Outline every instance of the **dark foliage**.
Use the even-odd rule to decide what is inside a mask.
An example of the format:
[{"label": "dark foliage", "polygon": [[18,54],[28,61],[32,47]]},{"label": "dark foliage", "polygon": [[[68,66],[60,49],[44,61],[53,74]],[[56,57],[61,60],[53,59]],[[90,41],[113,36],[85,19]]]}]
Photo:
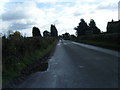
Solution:
[{"label": "dark foliage", "polygon": [[39,28],[35,27],[33,27],[32,31],[33,37],[39,37],[37,36],[41,37],[41,34]]},{"label": "dark foliage", "polygon": [[66,32],[65,34],[62,34],[62,38],[66,40],[69,40],[70,38],[70,34]]},{"label": "dark foliage", "polygon": [[43,37],[50,36],[50,32],[46,30],[43,32],[43,36],[45,36]]},{"label": "dark foliage", "polygon": [[7,37],[4,35],[1,37],[5,39]]},{"label": "dark foliage", "polygon": [[13,39],[23,38],[23,37],[19,31],[15,31],[14,33],[9,34],[8,38],[11,39],[12,39],[15,38]]},{"label": "dark foliage", "polygon": [[104,34],[100,34],[88,35],[80,37],[78,38],[81,40],[95,41],[100,42],[105,42],[113,44],[112,43],[116,44],[114,43],[119,44],[120,44],[120,35],[116,33],[112,34],[106,34],[108,33]]},{"label": "dark foliage", "polygon": [[76,33],[78,37],[83,35],[94,34],[99,34],[100,33],[100,29],[98,29],[94,20],[92,18],[89,25],[89,27],[83,18],[82,20],[81,18],[79,25],[73,29],[77,30],[76,31]]},{"label": "dark foliage", "polygon": [[120,34],[118,33],[109,33],[111,34],[105,33],[101,33],[103,34],[98,34],[86,35],[75,38],[72,38],[70,39],[77,42],[89,44],[102,47],[105,48],[112,49],[118,51],[120,51]]},{"label": "dark foliage", "polygon": [[98,29],[98,27],[96,25],[95,21],[92,19],[91,19],[89,24],[90,30],[91,32],[92,30],[93,34],[100,34],[100,29]]},{"label": "dark foliage", "polygon": [[85,19],[81,19],[79,25],[73,29],[77,30],[77,36],[85,35],[87,30],[89,29],[88,25],[87,24],[84,20]]},{"label": "dark foliage", "polygon": [[43,55],[48,52],[46,51],[49,46],[52,45],[55,40],[55,38],[49,37],[40,38],[38,37],[33,37],[17,38],[11,37],[10,39],[8,38],[2,38],[2,64],[3,76],[3,80],[6,80],[8,78],[12,78],[17,76],[20,75],[21,71],[30,64],[37,59],[38,59],[42,56],[39,55]]},{"label": "dark foliage", "polygon": [[55,26],[56,25],[51,25],[51,29],[50,27],[51,32],[51,36],[54,37],[58,37],[58,32]]}]

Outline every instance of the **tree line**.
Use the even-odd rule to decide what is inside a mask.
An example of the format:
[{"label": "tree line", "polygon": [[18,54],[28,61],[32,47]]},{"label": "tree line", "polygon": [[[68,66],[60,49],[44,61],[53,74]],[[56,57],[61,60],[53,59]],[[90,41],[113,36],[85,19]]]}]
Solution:
[{"label": "tree line", "polygon": [[[73,29],[76,30],[76,35],[77,37],[87,35],[97,34],[106,33],[120,33],[120,29],[119,31],[120,27],[120,19],[119,21],[115,21],[111,20],[113,21],[107,23],[107,25],[106,30],[107,28],[106,32],[101,32],[101,30],[96,26],[96,22],[92,19],[91,19],[89,24],[87,24],[83,18],[82,18],[78,24],[78,26]],[[54,37],[58,37],[58,31],[55,25],[51,24],[50,31],[50,32],[46,30],[43,32],[43,37],[47,37],[50,36]],[[35,37],[37,36],[42,37],[41,33],[39,28],[34,26],[32,29],[32,36]],[[19,31],[14,32],[13,34],[9,34],[9,37],[22,37],[22,36]],[[75,35],[68,35],[70,34],[66,32],[65,34],[59,35],[59,37],[67,38],[70,37],[75,37]],[[5,38],[5,35],[2,37]]]},{"label": "tree line", "polygon": [[101,32],[101,31],[96,25],[95,21],[92,19],[91,18],[90,22],[88,26],[84,19],[80,19],[80,22],[77,27],[73,28],[76,30],[76,33],[78,37],[83,35],[92,34],[100,34]]},{"label": "tree line", "polygon": [[81,21],[79,22],[77,27],[74,28],[75,31],[76,29],[76,35],[75,37],[75,35],[71,35],[67,32],[61,35],[60,37],[64,38],[65,39],[76,38],[77,35],[77,37],[89,35],[103,34],[107,33],[105,34],[116,33],[120,33],[120,19],[119,21],[115,21],[111,20],[113,21],[107,23],[106,32],[102,32],[96,25],[96,22],[92,19],[91,19],[89,24],[87,24],[83,18],[79,20]]},{"label": "tree line", "polygon": [[[50,31],[50,32],[46,30],[43,32],[43,37],[48,37],[49,36],[54,37],[58,37],[58,31],[56,27],[56,26],[51,24]],[[34,26],[32,29],[32,37],[42,37],[40,29],[38,27]],[[12,31],[8,31],[8,38],[18,38],[23,37],[19,31],[15,31],[14,34]],[[6,35],[3,35],[2,38],[6,38]]]},{"label": "tree line", "polygon": [[[43,32],[43,36],[46,37],[47,36],[58,37],[58,33],[57,29],[55,25],[51,25],[50,30],[52,32],[50,32],[46,30]],[[37,37],[35,36],[39,37],[37,36],[42,37],[41,32],[40,34],[40,29],[37,27],[33,27],[32,31],[33,37]]]}]

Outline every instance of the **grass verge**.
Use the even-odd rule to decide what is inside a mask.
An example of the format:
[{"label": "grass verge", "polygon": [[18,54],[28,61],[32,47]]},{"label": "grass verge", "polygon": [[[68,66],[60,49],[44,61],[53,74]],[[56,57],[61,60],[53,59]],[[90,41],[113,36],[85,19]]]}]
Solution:
[{"label": "grass verge", "polygon": [[97,46],[104,48],[110,49],[113,50],[120,51],[120,45],[118,44],[107,42],[98,41],[100,42],[96,41],[92,41],[86,40],[79,40],[81,41],[76,41],[78,42],[92,45]]},{"label": "grass verge", "polygon": [[57,41],[57,40],[54,41],[52,41],[54,42],[50,44],[46,47],[48,48],[43,48],[39,50],[36,50],[29,55],[27,54],[23,57],[19,58],[15,58],[19,60],[15,60],[20,62],[18,62],[13,64],[11,64],[9,69],[7,68],[6,67],[3,71],[2,78],[2,83],[4,84],[14,79],[15,78],[20,76],[21,75],[21,71],[25,69],[26,68],[28,68],[26,67],[33,64],[37,61],[42,59],[40,58],[42,58],[46,55],[51,52],[51,51],[54,47]]},{"label": "grass verge", "polygon": [[120,51],[120,33],[107,33],[103,34],[98,34],[86,35],[80,36],[76,38],[70,39],[77,42],[78,42],[92,45],[101,47],[114,50],[119,51]]}]

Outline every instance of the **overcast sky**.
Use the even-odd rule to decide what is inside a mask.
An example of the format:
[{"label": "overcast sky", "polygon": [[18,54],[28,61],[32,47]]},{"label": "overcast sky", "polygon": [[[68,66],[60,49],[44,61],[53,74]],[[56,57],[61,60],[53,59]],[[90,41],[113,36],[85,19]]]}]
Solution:
[{"label": "overcast sky", "polygon": [[118,20],[118,1],[120,0],[0,0],[0,23],[0,32],[5,33],[9,30],[18,31],[19,31],[23,34],[27,34],[25,35],[30,36],[32,35],[32,27],[34,26],[39,27],[42,35],[42,33],[45,29],[46,30],[50,31],[50,26],[51,24],[55,24],[58,31],[59,35],[65,33],[65,32],[69,32],[71,34],[75,34],[74,26],[75,27],[76,27],[80,21],[81,18],[83,18],[89,25],[90,19],[94,19],[96,23],[97,27],[101,29],[101,31],[106,31],[107,22],[112,20],[112,19],[116,21]]}]

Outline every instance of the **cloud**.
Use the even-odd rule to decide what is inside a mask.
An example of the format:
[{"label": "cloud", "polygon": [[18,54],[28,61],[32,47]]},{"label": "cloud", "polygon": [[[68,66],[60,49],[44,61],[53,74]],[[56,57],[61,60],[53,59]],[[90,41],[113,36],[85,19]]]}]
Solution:
[{"label": "cloud", "polygon": [[5,21],[14,20],[27,18],[29,17],[24,13],[22,13],[19,11],[8,12],[10,11],[3,13],[2,16],[2,20]]},{"label": "cloud", "polygon": [[16,0],[9,0],[11,1],[3,5],[2,9],[4,10],[0,11],[2,15],[2,18],[1,18],[4,25],[3,30],[11,29],[15,30],[19,30],[23,33],[27,33],[27,35],[31,35],[31,31],[33,26],[36,26],[40,28],[41,32],[41,33],[45,30],[51,31],[50,30],[50,26],[51,24],[55,24],[58,30],[59,34],[62,34],[66,32],[66,31],[72,34],[75,34],[75,30],[73,28],[77,26],[80,21],[81,18],[84,18],[87,23],[89,23],[90,19],[94,19],[96,22],[96,23],[101,30],[104,31],[106,30],[106,25],[108,21],[113,20],[111,19],[117,20],[117,0],[20,0],[22,1]]},{"label": "cloud", "polygon": [[[45,14],[41,9],[37,8],[36,3],[34,2],[27,2],[17,3],[17,5],[14,1],[14,3],[7,3],[6,5],[7,7],[4,11],[4,13],[2,13],[2,17],[1,20],[2,18],[2,23],[6,23],[3,25],[5,26],[1,28],[4,30],[7,30],[5,29],[7,26],[8,31],[9,29],[14,30],[21,30],[26,29],[33,26],[34,25],[41,25],[39,24],[44,23]],[[8,23],[10,24],[7,24]]]},{"label": "cloud", "polygon": [[31,22],[23,23],[17,22],[13,22],[15,23],[11,23],[11,25],[9,27],[10,30],[21,30],[25,29],[30,28],[30,27],[35,25],[35,23]]},{"label": "cloud", "polygon": [[110,4],[112,3],[104,3],[106,2],[102,3],[99,5],[98,5],[97,9],[104,9],[113,10],[117,9],[117,5],[114,3]]},{"label": "cloud", "polygon": [[0,2],[0,13],[1,11],[0,15],[3,11],[4,13],[4,10],[5,6],[4,8],[5,3],[9,1],[10,0],[3,0],[1,1]]},{"label": "cloud", "polygon": [[2,15],[2,20],[5,21],[13,20],[24,19],[34,18],[37,17],[38,13],[39,13],[42,17],[44,13],[39,9],[36,7],[36,3],[32,2],[24,2],[21,4],[20,2],[19,4],[11,3],[10,4],[8,3],[9,6]]}]

